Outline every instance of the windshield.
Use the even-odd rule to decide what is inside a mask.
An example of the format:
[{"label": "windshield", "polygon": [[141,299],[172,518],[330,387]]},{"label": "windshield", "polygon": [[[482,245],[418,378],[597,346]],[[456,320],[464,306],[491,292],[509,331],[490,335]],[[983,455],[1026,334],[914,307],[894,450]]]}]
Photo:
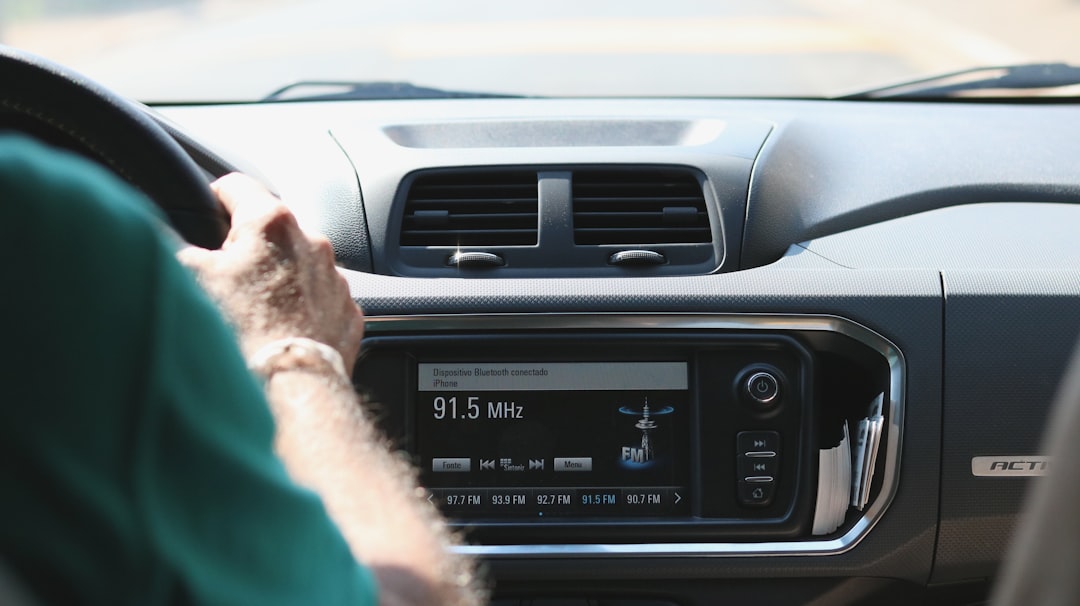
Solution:
[{"label": "windshield", "polygon": [[554,0],[536,3],[427,0],[360,1],[352,0],[1,0],[0,41],[67,64],[122,93],[147,102],[254,101],[297,81],[405,82],[438,89],[535,96],[643,96],[830,97],[937,73],[981,66],[1036,62],[1079,62],[1080,2],[1069,0],[915,0],[907,2],[892,0],[666,0],[662,2]]}]

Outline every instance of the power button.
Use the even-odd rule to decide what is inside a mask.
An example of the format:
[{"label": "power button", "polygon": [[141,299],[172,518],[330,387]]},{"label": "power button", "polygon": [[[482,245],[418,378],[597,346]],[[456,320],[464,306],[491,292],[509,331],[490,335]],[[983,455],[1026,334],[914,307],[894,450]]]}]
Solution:
[{"label": "power button", "polygon": [[750,374],[744,384],[744,393],[755,403],[764,406],[769,406],[773,404],[778,400],[780,393],[780,383],[777,377],[772,373],[765,371],[758,371]]}]

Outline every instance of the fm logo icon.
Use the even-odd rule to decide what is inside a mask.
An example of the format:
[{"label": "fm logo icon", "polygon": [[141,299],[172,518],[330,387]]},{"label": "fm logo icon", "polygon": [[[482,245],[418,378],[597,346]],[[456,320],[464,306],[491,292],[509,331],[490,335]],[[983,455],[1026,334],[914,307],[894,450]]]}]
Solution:
[{"label": "fm logo icon", "polygon": [[640,440],[630,445],[621,446],[620,459],[624,467],[635,469],[650,468],[657,457],[654,447],[653,433],[660,427],[654,417],[674,413],[674,408],[669,406],[653,411],[650,407],[646,398],[645,404],[640,410],[627,407],[621,407],[618,413],[639,417],[634,424],[634,428],[640,431]]}]

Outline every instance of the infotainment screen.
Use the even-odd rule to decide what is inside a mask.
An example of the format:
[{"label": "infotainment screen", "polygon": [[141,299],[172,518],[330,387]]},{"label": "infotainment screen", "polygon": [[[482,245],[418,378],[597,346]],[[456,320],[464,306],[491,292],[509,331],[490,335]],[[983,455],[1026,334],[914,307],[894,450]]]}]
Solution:
[{"label": "infotainment screen", "polygon": [[616,362],[424,362],[417,364],[416,442],[423,482],[447,514],[459,518],[566,518],[628,516],[685,516],[689,510],[689,427],[688,364],[684,361]]}]

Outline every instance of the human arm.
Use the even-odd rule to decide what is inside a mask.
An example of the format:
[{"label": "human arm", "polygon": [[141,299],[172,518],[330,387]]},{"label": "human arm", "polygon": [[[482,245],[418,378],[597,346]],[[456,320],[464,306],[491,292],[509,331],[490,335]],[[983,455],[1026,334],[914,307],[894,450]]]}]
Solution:
[{"label": "human arm", "polygon": [[470,562],[447,551],[452,539],[441,519],[422,497],[410,465],[394,455],[373,424],[348,379],[363,336],[363,314],[350,297],[346,283],[334,266],[332,249],[326,239],[309,236],[300,230],[293,215],[254,181],[234,174],[219,181],[213,187],[232,217],[233,227],[220,252],[189,248],[178,254],[182,262],[194,269],[205,289],[217,300],[237,330],[242,351],[248,359],[283,339],[305,337],[330,346],[342,357],[347,375],[338,374],[329,362],[302,350],[281,354],[263,368],[267,396],[277,424],[275,446],[293,479],[318,493],[358,559],[373,570],[379,582],[383,604],[470,604],[482,602]]},{"label": "human arm", "polygon": [[296,485],[272,450],[275,427],[260,386],[252,378],[220,313],[173,257],[176,248],[163,235],[164,225],[148,201],[100,167],[24,138],[0,136],[0,238],[8,263],[6,277],[13,289],[0,298],[0,317],[15,319],[4,327],[10,356],[0,372],[5,389],[0,416],[0,481],[6,490],[0,504],[0,554],[42,603],[168,604],[292,606],[298,604],[373,604],[377,598],[372,570],[358,564],[318,496]]}]

